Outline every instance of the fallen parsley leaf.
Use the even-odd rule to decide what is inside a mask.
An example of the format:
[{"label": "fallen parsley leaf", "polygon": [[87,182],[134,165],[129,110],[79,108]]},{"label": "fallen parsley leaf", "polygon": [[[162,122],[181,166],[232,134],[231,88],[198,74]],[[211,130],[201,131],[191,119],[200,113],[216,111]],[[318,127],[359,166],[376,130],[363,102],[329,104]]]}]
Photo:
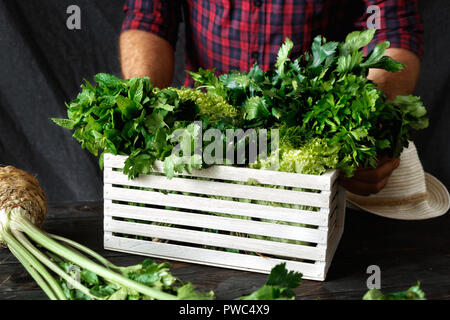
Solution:
[{"label": "fallen parsley leaf", "polygon": [[254,292],[247,296],[241,297],[235,300],[295,300],[295,295],[293,289],[297,288],[300,284],[302,279],[302,274],[294,271],[288,271],[286,268],[286,263],[282,263],[275,266],[271,271],[266,282],[267,283]]},{"label": "fallen parsley leaf", "polygon": [[363,300],[426,300],[425,294],[420,288],[420,282],[418,282],[417,285],[410,287],[408,290],[400,292],[383,294],[380,290],[376,289],[371,289],[363,296]]}]

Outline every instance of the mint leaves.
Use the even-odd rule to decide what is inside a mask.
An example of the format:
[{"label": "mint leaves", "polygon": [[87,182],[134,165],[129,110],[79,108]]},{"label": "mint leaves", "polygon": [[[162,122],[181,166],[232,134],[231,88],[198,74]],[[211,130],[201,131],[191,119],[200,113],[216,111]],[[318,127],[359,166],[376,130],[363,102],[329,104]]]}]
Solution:
[{"label": "mint leaves", "polygon": [[195,90],[183,90],[172,88],[160,90],[153,87],[148,78],[135,78],[127,80],[123,80],[111,75],[100,73],[93,78],[97,81],[95,86],[87,81],[81,86],[82,90],[74,100],[67,105],[67,113],[68,119],[50,119],[56,124],[66,129],[74,130],[73,137],[80,142],[81,146],[97,157],[100,153],[99,164],[102,168],[104,152],[128,156],[123,172],[131,178],[151,172],[151,167],[155,160],[165,161],[166,174],[171,177],[176,172],[192,169],[192,163],[171,163],[173,157],[169,158],[176,143],[171,141],[171,137],[176,129],[187,129],[194,120],[204,124],[205,128],[210,126],[229,127],[238,116],[236,108],[227,104],[223,98],[206,94]]}]

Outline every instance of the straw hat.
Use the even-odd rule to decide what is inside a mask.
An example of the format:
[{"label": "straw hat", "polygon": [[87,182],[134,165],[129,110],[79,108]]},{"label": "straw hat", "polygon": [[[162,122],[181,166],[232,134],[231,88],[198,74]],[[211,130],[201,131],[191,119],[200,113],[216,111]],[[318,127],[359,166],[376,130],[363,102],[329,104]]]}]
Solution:
[{"label": "straw hat", "polygon": [[361,209],[384,217],[403,220],[419,220],[428,219],[440,216],[448,212],[450,208],[450,196],[448,191],[444,185],[437,179],[424,171],[421,163],[414,143],[410,140],[408,148],[405,148],[400,157],[400,165],[392,173],[385,187],[378,194],[367,196],[360,196],[347,191],[347,204],[351,208]]}]

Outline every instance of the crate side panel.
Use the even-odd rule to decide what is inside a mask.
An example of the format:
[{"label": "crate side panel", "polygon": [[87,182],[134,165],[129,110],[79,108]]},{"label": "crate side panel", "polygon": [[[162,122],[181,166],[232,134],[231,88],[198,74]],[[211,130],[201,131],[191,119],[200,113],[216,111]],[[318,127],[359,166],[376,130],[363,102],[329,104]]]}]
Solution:
[{"label": "crate side panel", "polygon": [[325,276],[328,271],[331,265],[333,258],[341,239],[343,234],[344,228],[346,205],[346,190],[342,186],[338,186],[338,193],[337,197],[338,201],[338,204],[336,208],[334,223],[330,229],[330,234],[326,250],[326,257]]},{"label": "crate side panel", "polygon": [[[216,166],[179,175],[172,180],[160,175],[141,175],[139,179],[131,180],[116,169],[122,169],[126,157],[107,155],[105,159],[105,248],[132,253],[132,249],[123,248],[107,245],[107,239],[115,239],[121,243],[134,243],[139,240],[113,236],[114,230],[121,230],[124,225],[116,225],[123,222],[112,219],[117,217],[146,220],[148,212],[140,211],[136,213],[136,209],[149,209],[157,222],[181,225],[188,227],[216,229],[225,224],[225,231],[249,233],[264,229],[260,222],[240,219],[252,223],[241,228],[240,221],[227,224],[228,217],[208,216],[212,210],[218,213],[256,218],[308,224],[320,227],[318,229],[302,228],[318,232],[322,238],[316,247],[303,246],[272,241],[219,234],[215,235],[238,238],[231,242],[235,249],[278,256],[288,255],[298,258],[316,261],[316,264],[287,261],[294,265],[315,271],[307,275],[301,269],[305,279],[324,280],[343,231],[345,208],[345,194],[338,189],[337,178],[337,171],[330,171],[321,176],[317,176],[224,166]],[[201,240],[205,246],[229,248],[230,239],[215,238],[212,243],[205,233],[212,233],[182,228],[163,227],[155,231],[152,225],[144,224],[131,228],[126,221],[126,233],[159,238],[171,237],[176,241],[189,243],[191,240],[192,246],[179,245],[181,256],[187,251],[207,250],[212,257],[219,255],[238,255],[235,265],[228,265],[228,260],[207,262],[208,258],[193,255],[180,258],[169,253],[141,252],[139,254],[237,269],[268,273],[275,264],[265,270],[258,271],[254,264],[244,265],[242,261],[255,258],[273,261],[277,259],[207,249],[195,247]],[[320,208],[319,212],[259,204],[211,198],[207,196],[218,196],[305,205]],[[240,181],[246,183],[250,178],[261,184],[275,185],[324,190],[320,194],[316,193],[277,189],[269,187],[229,183],[225,181]],[[264,234],[272,237],[282,234],[299,240],[294,229],[282,227]],[[147,207],[132,206],[128,212],[116,201],[145,203]],[[133,189],[138,187],[190,193],[185,195]],[[164,246],[173,248],[174,244],[141,241],[151,246]],[[156,162],[154,168],[156,172],[162,173],[162,162]],[[182,212],[180,216],[174,217],[181,212],[175,208],[193,210],[200,213]],[[211,178],[217,181],[207,181],[195,179],[195,177]],[[300,233],[316,239],[317,234],[313,236],[302,229]],[[131,186],[132,189],[114,187],[113,184]],[[154,206],[174,208],[174,210],[160,210]],[[251,240],[242,246],[238,247],[243,240]],[[163,228],[176,229],[172,234]],[[194,224],[189,224],[190,220],[195,220]],[[302,239],[298,241],[314,242]],[[254,246],[260,249],[255,251]]]}]

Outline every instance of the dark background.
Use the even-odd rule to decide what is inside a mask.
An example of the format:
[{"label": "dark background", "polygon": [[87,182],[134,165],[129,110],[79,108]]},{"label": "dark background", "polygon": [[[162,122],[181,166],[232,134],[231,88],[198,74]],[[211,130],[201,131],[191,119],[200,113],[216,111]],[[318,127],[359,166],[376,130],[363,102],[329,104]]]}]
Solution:
[{"label": "dark background", "polygon": [[[50,122],[49,117],[65,117],[65,103],[74,99],[84,78],[91,80],[96,73],[105,72],[120,75],[120,67],[118,57],[118,41],[123,15],[122,8],[124,0],[1,0],[0,5],[0,165],[12,165],[24,169],[36,175],[51,202],[61,201],[102,200],[102,176],[97,163],[97,159],[81,148],[68,131],[60,128]],[[449,119],[450,115],[450,23],[448,16],[450,1],[445,0],[421,1],[420,8],[424,25],[424,54],[420,79],[416,92],[422,99],[429,111],[430,126],[414,139],[425,170],[439,178],[449,189],[450,177]],[[173,86],[182,85],[184,76],[183,49],[183,26],[181,26],[176,54],[176,70]],[[68,6],[75,4],[81,8],[81,30],[67,30],[66,21],[69,16],[66,12]]]}]

